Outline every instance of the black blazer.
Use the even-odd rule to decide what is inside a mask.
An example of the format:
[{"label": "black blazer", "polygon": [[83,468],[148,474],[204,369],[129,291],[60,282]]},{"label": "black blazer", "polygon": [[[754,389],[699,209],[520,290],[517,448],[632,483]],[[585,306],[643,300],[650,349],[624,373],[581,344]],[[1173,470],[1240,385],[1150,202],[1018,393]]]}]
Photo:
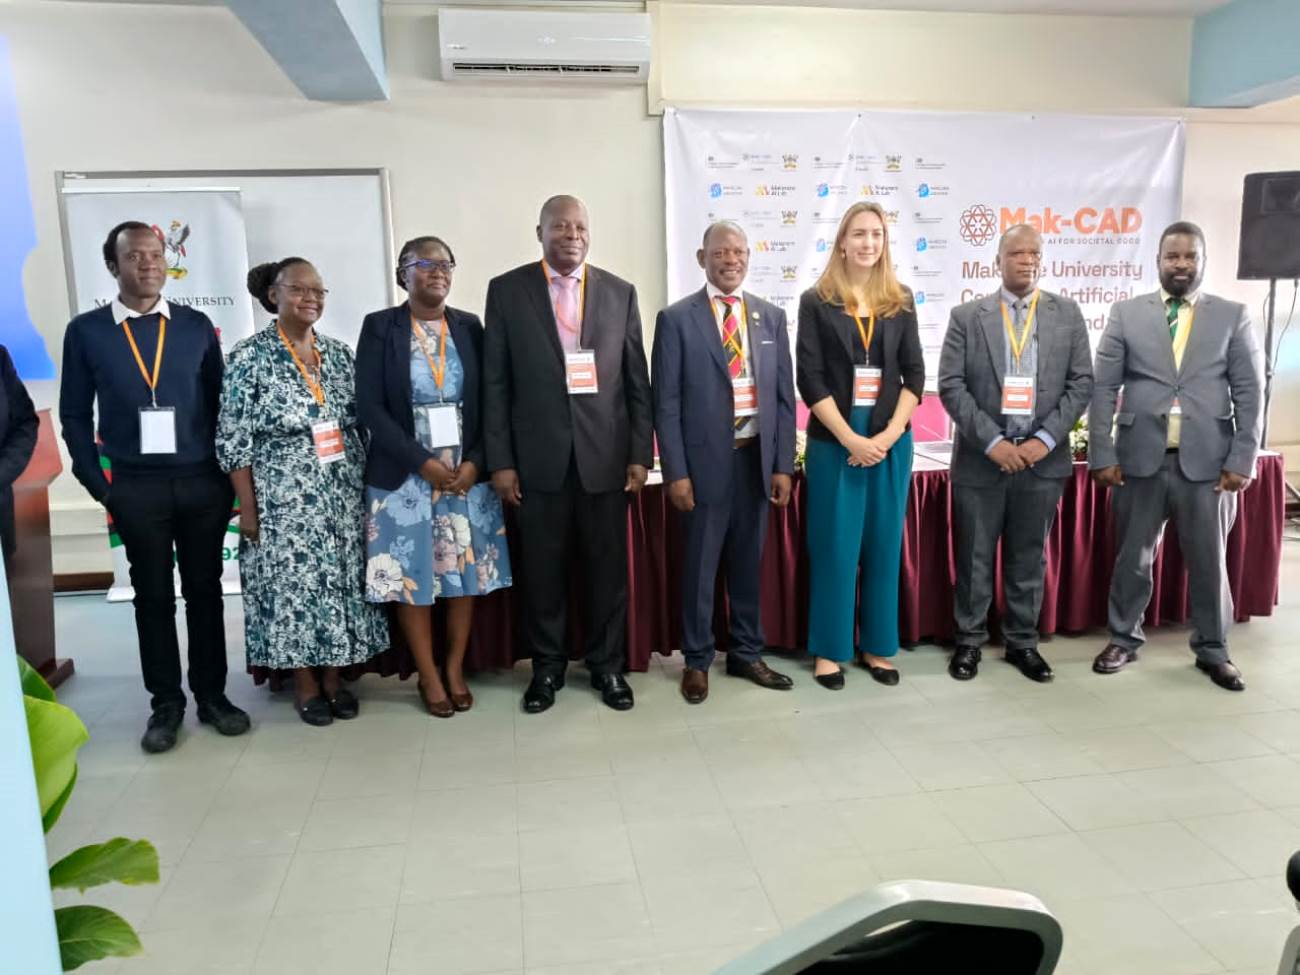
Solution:
[{"label": "black blazer", "polygon": [[597,394],[571,396],[567,391],[565,365],[547,282],[539,260],[499,275],[489,283],[486,300],[483,377],[484,440],[488,470],[516,469],[523,490],[560,491],[573,457],[583,489],[591,494],[623,489],[628,464],[652,465],[653,456],[651,393],[635,287],[614,275],[588,264],[580,347],[594,351],[598,384]]},{"label": "black blazer", "polygon": [[[801,398],[809,407],[830,395],[847,422],[851,411],[855,345],[860,345],[853,319],[842,308],[822,301],[813,287],[801,294],[796,343],[796,381]],[[883,384],[868,427],[868,435],[875,435],[887,426],[896,408],[901,388],[910,389],[920,401],[924,394],[925,366],[914,305],[891,317],[876,319],[877,339],[872,342],[873,357],[880,349]],[[814,415],[810,415],[807,436],[825,440],[836,439]]]},{"label": "black blazer", "polygon": [[[364,320],[356,352],[356,394],[358,418],[370,433],[365,479],[367,484],[385,490],[395,490],[432,455],[415,437],[412,390],[410,376],[411,311],[407,302],[399,306],[368,314]],[[481,416],[481,366],[483,350],[483,325],[476,315],[447,306],[446,311],[448,329],[464,368],[462,411],[462,460],[475,463],[481,481],[487,477],[483,446]]]},{"label": "black blazer", "polygon": [[36,446],[39,423],[32,401],[17,374],[7,349],[0,345],[0,540],[5,556],[11,556],[15,549],[15,524],[13,484],[27,467]]}]

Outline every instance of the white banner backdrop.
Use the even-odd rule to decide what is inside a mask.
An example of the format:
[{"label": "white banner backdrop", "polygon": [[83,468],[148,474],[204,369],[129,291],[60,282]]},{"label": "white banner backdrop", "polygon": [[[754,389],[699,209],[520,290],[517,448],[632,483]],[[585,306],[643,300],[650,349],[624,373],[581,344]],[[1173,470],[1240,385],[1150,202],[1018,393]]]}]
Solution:
[{"label": "white banner backdrop", "polygon": [[1000,286],[994,260],[1001,231],[1026,221],[1044,234],[1043,286],[1080,302],[1095,346],[1112,303],[1157,287],[1156,251],[1160,231],[1180,215],[1185,128],[1178,119],[893,112],[703,110],[668,108],[664,117],[668,294],[672,301],[703,286],[695,255],[703,230],[714,220],[731,218],[747,230],[752,251],[746,288],[786,309],[794,331],[800,294],[815,282],[833,245],[840,216],[854,201],[875,200],[887,211],[892,254],[900,280],[914,290],[931,387],[951,308]]},{"label": "white banner backdrop", "polygon": [[[252,301],[246,289],[248,257],[240,193],[233,189],[140,190],[64,187],[67,240],[65,256],[77,314],[110,303],[117,294],[116,283],[105,267],[101,248],[107,231],[124,220],[138,220],[150,224],[163,242],[168,265],[168,280],[162,296],[170,303],[188,305],[206,314],[216,326],[223,350],[228,352],[239,340],[253,333]],[[124,549],[110,519],[108,529],[115,579],[108,596],[110,602],[133,598]],[[232,518],[223,547],[223,590],[229,595],[240,591],[237,520]],[[178,574],[175,581],[176,593],[181,592]]]}]

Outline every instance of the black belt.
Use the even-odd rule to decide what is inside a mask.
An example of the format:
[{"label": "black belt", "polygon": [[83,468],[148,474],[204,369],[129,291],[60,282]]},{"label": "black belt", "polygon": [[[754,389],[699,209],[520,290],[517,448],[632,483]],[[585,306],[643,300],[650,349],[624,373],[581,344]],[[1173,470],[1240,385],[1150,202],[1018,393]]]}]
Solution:
[{"label": "black belt", "polygon": [[758,435],[740,438],[736,438],[733,445],[735,449],[741,449],[755,444],[758,440]]},{"label": "black belt", "polygon": [[1165,450],[1166,455],[1172,454],[1176,454],[1179,452],[1179,448],[1177,446],[1173,447],[1169,447]]}]

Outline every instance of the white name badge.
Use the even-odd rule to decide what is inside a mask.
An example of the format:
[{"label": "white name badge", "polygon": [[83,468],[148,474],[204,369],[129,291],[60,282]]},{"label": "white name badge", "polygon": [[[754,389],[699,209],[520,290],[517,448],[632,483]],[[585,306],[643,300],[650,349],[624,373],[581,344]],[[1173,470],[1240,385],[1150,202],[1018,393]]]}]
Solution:
[{"label": "white name badge", "polygon": [[317,459],[323,465],[333,463],[344,459],[345,455],[344,441],[340,427],[336,421],[322,421],[312,425],[312,433]]},{"label": "white name badge", "polygon": [[598,382],[594,354],[593,350],[578,350],[565,353],[567,391],[572,395],[581,395],[596,394],[598,390]]},{"label": "white name badge", "polygon": [[175,409],[168,407],[141,407],[139,411],[140,449],[141,454],[176,454],[176,438]]},{"label": "white name badge", "polygon": [[1033,416],[1035,408],[1035,381],[1034,377],[1007,376],[1004,381],[1003,389],[1002,410],[1003,415],[1022,416]]},{"label": "white name badge", "polygon": [[854,373],[853,399],[852,405],[856,407],[861,406],[874,406],[878,399],[882,384],[882,368],[863,366],[855,366]]},{"label": "white name badge", "polygon": [[758,407],[756,383],[753,377],[737,377],[732,380],[733,385],[734,413],[735,417],[747,417],[757,415]]},{"label": "white name badge", "polygon": [[457,408],[455,404],[436,404],[425,407],[430,437],[430,446],[434,448],[458,448],[460,444],[460,433]]},{"label": "white name badge", "polygon": [[1183,412],[1181,406],[1179,399],[1175,398],[1171,406],[1170,412],[1169,416],[1181,416]]}]

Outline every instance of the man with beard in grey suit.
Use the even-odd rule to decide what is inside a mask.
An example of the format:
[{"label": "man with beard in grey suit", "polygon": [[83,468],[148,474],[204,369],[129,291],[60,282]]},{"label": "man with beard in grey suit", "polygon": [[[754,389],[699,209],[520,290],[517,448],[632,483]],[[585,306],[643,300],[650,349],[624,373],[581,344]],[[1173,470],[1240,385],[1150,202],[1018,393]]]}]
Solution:
[{"label": "man with beard in grey suit", "polygon": [[1253,478],[1263,422],[1263,359],[1245,306],[1200,291],[1205,259],[1205,234],[1194,224],[1178,221],[1163,232],[1159,246],[1160,291],[1115,304],[1098,348],[1095,365],[1096,387],[1090,411],[1090,466],[1095,482],[1111,488],[1118,549],[1108,604],[1109,643],[1094,661],[1094,672],[1111,675],[1135,659],[1144,640],[1142,621],[1153,590],[1152,564],[1166,521],[1172,517],[1189,574],[1192,631],[1190,642],[1198,666],[1217,686],[1240,692],[1246,685],[1228,655],[1227,630],[1234,614],[1225,561],[1226,540],[1236,516],[1237,494]]},{"label": "man with beard in grey suit", "polygon": [[1003,624],[1006,659],[1033,681],[1048,682],[1055,675],[1038,650],[1038,623],[1044,586],[1045,546],[1065,484],[1072,471],[1068,432],[1090,402],[1092,375],[1087,328],[1078,305],[1071,299],[1039,289],[1043,238],[1031,225],[1009,227],[1000,240],[997,260],[1002,279],[1000,291],[963,304],[952,311],[940,360],[938,384],[940,397],[956,428],[951,473],[957,571],[954,605],[956,647],[948,668],[953,679],[968,680],[976,676],[983,643],[988,639],[987,618],[994,591],[996,554],[1001,540],[1005,609]]}]

